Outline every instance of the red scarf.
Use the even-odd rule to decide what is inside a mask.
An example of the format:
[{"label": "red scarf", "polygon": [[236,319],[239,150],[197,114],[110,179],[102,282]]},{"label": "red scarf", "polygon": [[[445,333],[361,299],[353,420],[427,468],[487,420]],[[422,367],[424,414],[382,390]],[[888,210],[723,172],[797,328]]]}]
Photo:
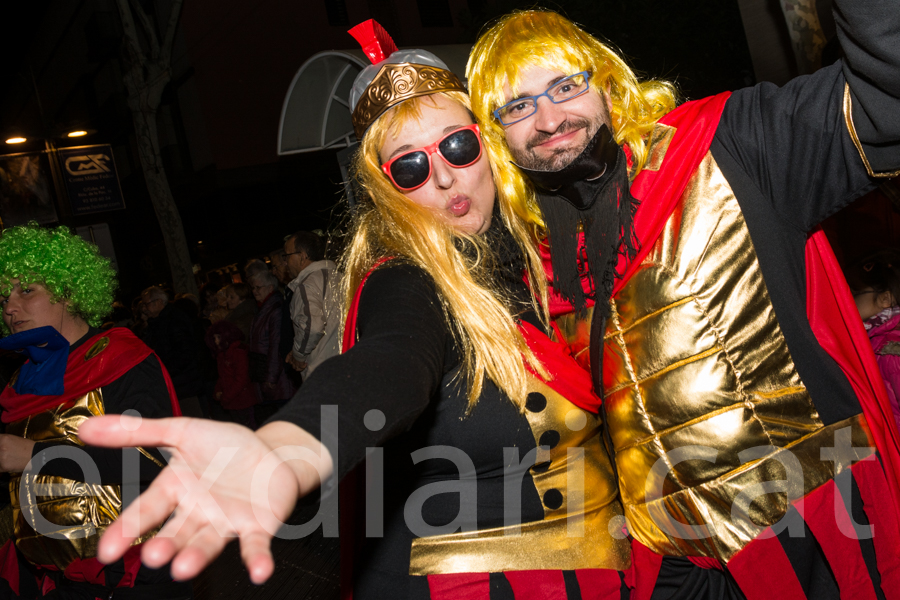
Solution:
[{"label": "red scarf", "polygon": [[[118,379],[153,353],[150,349],[127,328],[113,328],[89,338],[69,354],[64,380],[64,394],[51,396],[28,394],[19,394],[9,385],[0,395],[0,406],[3,410],[0,420],[4,423],[11,423],[55,407],[109,384]],[[181,416],[180,408],[168,373],[160,361],[161,367],[169,393],[174,416]]]}]

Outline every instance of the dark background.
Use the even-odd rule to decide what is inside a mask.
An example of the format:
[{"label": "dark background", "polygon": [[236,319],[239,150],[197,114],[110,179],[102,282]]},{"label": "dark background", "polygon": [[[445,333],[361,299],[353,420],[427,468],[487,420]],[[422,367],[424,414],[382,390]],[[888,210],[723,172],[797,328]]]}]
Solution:
[{"label": "dark background", "polygon": [[[534,4],[512,0],[314,0],[303,2],[276,0],[187,0],[182,10],[173,54],[172,73],[158,116],[163,161],[182,218],[193,261],[205,272],[241,264],[281,246],[284,237],[298,229],[340,230],[345,216],[339,167],[333,149],[278,158],[275,150],[279,115],[291,79],[305,61],[321,50],[357,48],[346,29],[367,18],[378,18],[401,47],[474,42],[480,30],[494,18],[516,8],[532,8]],[[57,208],[62,224],[72,227],[108,222],[120,268],[120,297],[127,304],[146,285],[167,284],[170,278],[162,237],[142,176],[122,75],[120,18],[114,0],[31,0],[6,7],[7,16],[0,20],[0,46],[6,63],[0,82],[0,136],[22,131],[36,140],[14,148],[0,142],[0,154],[44,149],[42,138],[52,138],[58,147],[88,144],[112,144],[127,209],[119,211],[74,217],[64,201]],[[755,84],[756,77],[738,0],[568,0],[542,6],[560,11],[621,51],[641,76],[674,80],[684,100]],[[170,0],[139,0],[156,24],[166,22]],[[73,141],[57,136],[74,128],[89,128],[96,133]],[[778,0],[740,0],[745,5],[754,1],[778,19]],[[773,38],[777,47],[786,43],[785,29]]]}]

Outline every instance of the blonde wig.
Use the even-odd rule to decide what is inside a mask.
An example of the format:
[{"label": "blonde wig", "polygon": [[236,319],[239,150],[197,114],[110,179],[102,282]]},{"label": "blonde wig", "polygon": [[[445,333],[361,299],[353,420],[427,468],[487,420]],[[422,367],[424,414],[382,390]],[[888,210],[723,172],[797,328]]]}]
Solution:
[{"label": "blonde wig", "polygon": [[[510,312],[511,300],[493,284],[493,252],[479,236],[470,236],[454,230],[431,210],[417,204],[396,189],[381,170],[380,150],[388,134],[395,136],[407,121],[420,118],[421,103],[433,102],[433,95],[410,99],[390,109],[371,126],[363,138],[353,164],[353,172],[368,197],[362,202],[353,218],[351,240],[342,260],[344,306],[348,309],[362,279],[380,259],[388,257],[406,261],[426,271],[434,280],[450,327],[459,345],[463,359],[462,373],[468,388],[468,411],[476,405],[486,375],[523,411],[526,394],[526,363],[535,371],[546,376],[543,366],[529,349]],[[528,225],[511,210],[510,199],[499,192],[496,198],[503,220],[523,253],[532,292],[532,306],[546,323],[547,289],[536,242],[530,235]],[[462,105],[471,113],[468,95],[452,91],[439,93]],[[460,252],[462,245],[471,245],[475,252]],[[491,162],[492,176],[497,177],[495,165]]]},{"label": "blonde wig", "polygon": [[[474,112],[493,163],[507,165],[514,160],[507,146],[503,127],[491,114],[507,101],[505,89],[510,89],[514,97],[518,93],[523,71],[532,66],[569,74],[585,71],[591,72],[590,84],[593,89],[608,95],[612,104],[611,116],[613,135],[618,144],[626,144],[632,152],[633,166],[630,173],[631,179],[640,172],[647,160],[650,134],[656,121],[676,107],[675,87],[668,82],[652,80],[640,82],[621,57],[604,44],[555,12],[530,10],[514,12],[503,17],[481,36],[471,51],[466,71]],[[502,193],[513,199],[515,210],[530,222],[544,226],[532,191],[517,168],[504,168],[495,182]]]}]

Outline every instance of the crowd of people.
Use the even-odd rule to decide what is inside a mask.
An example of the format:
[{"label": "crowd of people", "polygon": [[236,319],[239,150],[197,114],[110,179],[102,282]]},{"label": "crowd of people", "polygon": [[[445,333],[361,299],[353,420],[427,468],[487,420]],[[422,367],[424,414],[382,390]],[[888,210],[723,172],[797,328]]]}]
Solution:
[{"label": "crowd of people", "polygon": [[249,260],[234,280],[223,284],[212,278],[200,288],[202,301],[192,294],[173,294],[157,286],[148,287],[132,303],[132,316],[118,321],[107,321],[103,327],[126,326],[153,350],[167,368],[185,415],[239,423],[253,429],[263,423],[291,398],[302,383],[324,359],[338,353],[337,337],[341,318],[339,301],[340,275],[333,261],[325,259],[326,240],[320,232],[299,231],[287,237],[283,247],[270,253],[268,263],[260,259]]},{"label": "crowd of people", "polygon": [[[325,259],[326,241],[319,232],[297,231],[269,256],[271,267],[257,258],[247,262],[241,274],[225,285],[209,282],[200,289],[203,302],[189,293],[173,297],[160,286],[147,287],[131,304],[131,314],[113,297],[116,287],[115,274],[96,248],[63,228],[45,229],[34,223],[5,230],[0,237],[2,267],[4,376],[3,411],[4,433],[0,434],[0,469],[14,474],[8,527],[15,536],[0,550],[5,566],[0,569],[0,597],[89,597],[190,598],[191,585],[172,581],[167,574],[139,566],[136,546],[128,557],[104,568],[94,556],[99,535],[129,501],[123,488],[133,479],[143,491],[159,473],[165,460],[156,448],[142,448],[135,464],[117,451],[90,448],[88,458],[101,469],[89,492],[101,499],[79,500],[82,476],[77,461],[51,460],[36,479],[20,478],[33,455],[77,442],[78,425],[91,415],[130,413],[148,418],[179,416],[234,422],[254,430],[276,413],[323,360],[338,353],[336,342],[341,318],[338,297],[342,278],[333,261]],[[65,486],[68,505],[57,513],[66,516],[62,541],[50,541],[60,530],[46,531],[27,517],[38,503],[37,496],[19,495],[16,488],[33,491],[46,484]],[[72,530],[93,528],[91,534],[73,535]]]},{"label": "crowd of people", "polygon": [[[651,599],[892,598],[900,591],[900,440],[892,379],[886,389],[878,369],[899,354],[896,274],[891,257],[867,260],[845,281],[818,223],[900,168],[898,12],[890,3],[835,1],[844,59],[779,89],[767,84],[678,105],[672,84],[640,80],[610,48],[555,12],[522,10],[499,19],[473,46],[466,86],[430,51],[397,49],[379,24],[369,21],[351,30],[373,63],[357,76],[349,97],[359,146],[351,170],[362,191],[339,270],[323,256],[320,238],[299,232],[266,264],[253,260],[244,267],[246,282],[203,291],[208,329],[191,325],[183,297],[170,303],[163,290],[149,287],[141,296],[140,341],[120,328],[94,331],[109,293],[99,299],[20,250],[18,236],[67,238],[65,232],[18,227],[0,236],[5,340],[31,358],[0,397],[10,460],[0,467],[19,474],[39,455],[57,484],[80,481],[66,461],[54,457],[39,424],[99,447],[92,458],[117,466],[114,447],[139,450],[141,502],[116,502],[87,547],[67,539],[54,554],[19,493],[15,543],[1,564],[29,564],[58,587],[132,587],[134,597],[185,597],[176,582],[193,578],[236,536],[252,581],[264,582],[275,569],[269,546],[299,499],[320,487],[325,498],[362,469],[361,498],[344,489],[345,592],[357,598],[544,598]],[[146,416],[135,402],[137,369],[156,382],[158,413]],[[194,342],[202,336],[216,363],[218,384],[205,394]],[[148,568],[168,566],[175,582],[141,579],[137,553]],[[220,406],[233,424],[179,417]],[[126,492],[123,471],[100,469],[99,483]],[[95,381],[83,365],[124,357]],[[90,249],[73,272],[106,265]],[[77,427],[66,428],[68,409],[82,402]],[[16,595],[25,575],[9,577],[0,571]],[[174,448],[165,469],[154,448]],[[130,401],[97,402],[120,389]],[[353,499],[365,517],[354,525]],[[221,450],[235,451],[224,469]],[[26,472],[15,485],[33,484]]]}]

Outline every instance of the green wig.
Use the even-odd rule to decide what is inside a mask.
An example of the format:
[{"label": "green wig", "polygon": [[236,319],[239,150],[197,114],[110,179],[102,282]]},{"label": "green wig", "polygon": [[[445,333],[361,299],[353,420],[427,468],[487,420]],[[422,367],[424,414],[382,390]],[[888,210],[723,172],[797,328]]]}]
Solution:
[{"label": "green wig", "polygon": [[[9,296],[12,287],[11,280],[17,278],[22,285],[37,283],[48,289],[54,303],[64,299],[68,301],[68,309],[71,314],[79,317],[95,328],[102,324],[102,318],[111,312],[117,282],[109,260],[99,255],[97,247],[72,234],[65,226],[52,229],[42,228],[35,221],[7,229],[0,236],[0,295]],[[4,322],[0,327],[7,336],[9,331]]]}]

